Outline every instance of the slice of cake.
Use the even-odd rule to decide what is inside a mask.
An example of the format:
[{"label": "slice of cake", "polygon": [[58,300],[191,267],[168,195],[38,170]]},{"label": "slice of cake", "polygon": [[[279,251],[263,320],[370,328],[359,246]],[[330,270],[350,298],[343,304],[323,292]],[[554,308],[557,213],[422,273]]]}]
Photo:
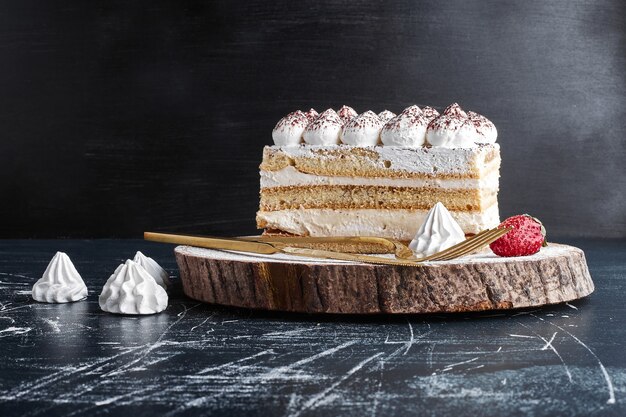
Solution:
[{"label": "slice of cake", "polygon": [[500,224],[497,200],[500,160],[499,145],[494,143],[497,133],[492,123],[477,113],[465,113],[457,104],[449,106],[440,116],[435,109],[411,106],[396,116],[386,120],[370,111],[346,120],[329,108],[311,122],[303,112],[294,112],[280,120],[272,135],[280,146],[265,146],[261,167],[260,209],[257,214],[257,225],[267,233],[309,236],[377,236],[407,241],[412,239],[427,213],[438,202],[443,203],[466,234],[472,234]]}]

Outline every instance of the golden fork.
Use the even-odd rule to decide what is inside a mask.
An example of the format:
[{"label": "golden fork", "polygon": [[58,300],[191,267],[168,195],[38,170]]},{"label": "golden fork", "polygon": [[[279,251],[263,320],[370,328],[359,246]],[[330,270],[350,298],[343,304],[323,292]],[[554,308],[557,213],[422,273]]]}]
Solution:
[{"label": "golden fork", "polygon": [[390,265],[411,266],[419,266],[425,261],[448,260],[471,253],[487,245],[507,233],[510,229],[495,228],[480,233],[450,248],[427,257],[409,259],[405,258],[393,259],[369,255],[361,255],[321,250],[290,247],[284,243],[274,242],[274,243],[226,238],[191,236],[145,232],[144,239],[153,241],[188,245],[213,249],[238,251],[264,254],[283,253],[312,258],[327,259]]}]

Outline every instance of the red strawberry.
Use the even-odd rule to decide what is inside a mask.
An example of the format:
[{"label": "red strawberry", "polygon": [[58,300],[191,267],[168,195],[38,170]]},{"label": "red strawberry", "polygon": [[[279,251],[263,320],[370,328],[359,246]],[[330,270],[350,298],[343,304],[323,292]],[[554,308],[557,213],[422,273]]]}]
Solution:
[{"label": "red strawberry", "polygon": [[547,246],[546,239],[546,230],[539,220],[527,214],[523,214],[508,218],[497,227],[502,228],[509,227],[513,229],[506,234],[490,244],[490,248],[495,254],[505,257],[511,257],[531,255],[537,253],[542,246]]}]

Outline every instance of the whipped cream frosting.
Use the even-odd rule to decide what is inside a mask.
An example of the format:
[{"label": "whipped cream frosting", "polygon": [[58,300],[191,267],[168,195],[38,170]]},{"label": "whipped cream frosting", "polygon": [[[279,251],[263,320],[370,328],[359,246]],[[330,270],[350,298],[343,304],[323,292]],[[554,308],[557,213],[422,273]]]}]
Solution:
[{"label": "whipped cream frosting", "polygon": [[454,103],[446,108],[442,114],[431,121],[428,125],[426,132],[426,139],[430,145],[435,147],[452,148],[469,148],[476,147],[480,140],[480,136],[473,123],[457,103]]},{"label": "whipped cream frosting", "polygon": [[337,114],[342,121],[343,124],[346,124],[351,120],[359,114],[352,108],[348,106],[344,105],[337,111]]},{"label": "whipped cream frosting", "polygon": [[465,234],[459,225],[442,203],[438,202],[428,213],[424,222],[411,242],[409,248],[414,252],[417,257],[421,257],[428,256],[448,248],[465,240]]},{"label": "whipped cream frosting", "polygon": [[309,123],[307,116],[299,110],[287,115],[280,120],[272,131],[272,136],[274,143],[278,146],[290,146],[297,145],[302,142],[302,137],[305,129]]},{"label": "whipped cream frosting", "polygon": [[[466,112],[456,103],[452,103],[441,114],[429,105],[422,108],[416,105],[409,106],[397,115],[386,109],[377,115],[370,110],[360,115],[351,107],[344,105],[336,112],[330,108],[320,114],[312,108],[305,112],[298,110],[288,114],[279,121],[271,133],[276,146],[296,146],[304,142],[310,145],[326,146],[344,144],[358,146],[374,146],[381,143],[387,146],[400,146],[413,148],[427,146],[447,148],[471,148],[479,144],[494,144],[497,139],[497,130],[494,124],[483,115],[470,111]],[[374,141],[375,130],[379,119],[384,124],[380,130],[380,140]],[[366,119],[368,126],[364,127],[361,123],[351,123],[356,119]],[[346,131],[345,140],[342,136]]]},{"label": "whipped cream frosting", "polygon": [[378,114],[378,116],[382,121],[386,122],[395,117],[396,117],[396,114],[388,110],[384,110]]},{"label": "whipped cream frosting", "polygon": [[384,123],[373,111],[367,111],[349,121],[348,123],[344,125],[341,136],[341,141],[346,144],[356,146],[374,146],[380,143],[380,133]]},{"label": "whipped cream frosting", "polygon": [[389,120],[384,126],[381,131],[381,140],[384,145],[391,146],[398,146],[415,148],[424,146],[426,138],[426,130],[430,120],[424,116],[418,106],[411,106],[395,117]]},{"label": "whipped cream frosting", "polygon": [[467,114],[469,119],[473,124],[477,131],[480,136],[480,143],[495,143],[497,139],[497,130],[494,124],[488,119],[484,116],[480,114],[476,113],[472,111],[468,111]]},{"label": "whipped cream frosting", "polygon": [[462,109],[458,103],[452,103],[444,109],[442,115],[453,117],[457,117],[461,118],[466,119],[468,118],[467,113]]},{"label": "whipped cream frosting", "polygon": [[77,301],[87,297],[88,291],[84,282],[67,254],[61,252],[57,252],[48,265],[42,277],[33,285],[32,292],[33,299],[40,302],[55,303],[64,303]]},{"label": "whipped cream frosting", "polygon": [[425,106],[422,110],[422,115],[429,120],[431,120],[439,116],[439,112],[435,109],[429,106]]},{"label": "whipped cream frosting", "polygon": [[415,105],[411,105],[403,110],[401,113],[416,115],[421,114],[422,112],[421,108],[419,106]]},{"label": "whipped cream frosting", "polygon": [[162,288],[166,289],[170,285],[169,276],[166,270],[159,265],[154,259],[145,255],[141,252],[137,251],[133,260],[135,262],[143,267],[155,280]]},{"label": "whipped cream frosting", "polygon": [[319,115],[319,114],[315,109],[311,108],[306,112],[304,112],[304,113],[307,118],[309,123],[314,121]]},{"label": "whipped cream frosting", "polygon": [[343,124],[336,112],[332,109],[328,109],[320,114],[317,119],[308,125],[304,131],[303,136],[305,143],[312,145],[335,145],[340,143],[340,136]]},{"label": "whipped cream frosting", "polygon": [[167,308],[168,301],[168,296],[166,292],[142,266],[132,260],[128,260],[124,263],[120,264],[104,285],[102,292],[99,297],[99,304],[101,309],[110,313],[140,315],[159,313]]}]

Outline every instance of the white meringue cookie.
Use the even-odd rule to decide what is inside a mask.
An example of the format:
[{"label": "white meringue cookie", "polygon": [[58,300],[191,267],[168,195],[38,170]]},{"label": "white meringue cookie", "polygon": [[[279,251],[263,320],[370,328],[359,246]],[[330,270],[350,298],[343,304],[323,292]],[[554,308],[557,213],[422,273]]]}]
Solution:
[{"label": "white meringue cookie", "polygon": [[311,145],[334,145],[340,143],[340,135],[343,125],[343,123],[341,119],[333,109],[328,109],[320,114],[318,118],[307,126],[303,134],[304,141]]},{"label": "white meringue cookie", "polygon": [[484,116],[480,114],[476,113],[472,111],[468,111],[467,114],[469,119],[474,125],[480,137],[479,143],[487,143],[492,144],[496,142],[498,133],[496,128],[494,124],[488,119]]},{"label": "white meringue cookie", "polygon": [[416,147],[420,147],[425,144],[426,130],[429,120],[423,116],[418,106],[411,106],[398,115],[387,122],[381,130],[381,140],[383,144],[389,146]]},{"label": "white meringue cookie", "polygon": [[446,108],[441,115],[431,120],[427,127],[426,136],[427,142],[434,147],[453,148],[470,148],[475,147],[480,138],[476,129],[465,113],[456,102]]},{"label": "white meringue cookie", "polygon": [[272,131],[272,137],[276,146],[294,146],[300,144],[302,140],[303,133],[309,122],[306,115],[302,112],[298,110],[287,115],[280,120]]},{"label": "white meringue cookie", "polygon": [[388,110],[384,110],[378,114],[378,117],[384,122],[386,122],[395,117],[396,117],[396,114]]},{"label": "white meringue cookie", "polygon": [[170,285],[169,276],[166,270],[159,265],[154,259],[145,255],[141,252],[137,251],[133,260],[135,262],[143,267],[155,280],[162,288],[166,289]]},{"label": "white meringue cookie", "polygon": [[438,202],[428,213],[424,222],[409,245],[409,248],[414,252],[417,257],[425,257],[446,249],[465,240],[465,235],[462,229],[442,203]]},{"label": "white meringue cookie", "polygon": [[143,267],[131,260],[127,260],[123,265],[121,263],[105,284],[99,298],[99,302],[100,308],[104,311],[112,313],[137,315],[152,314],[159,313],[167,308],[168,300],[168,296],[166,292]]},{"label": "white meringue cookie", "polygon": [[33,299],[40,302],[55,303],[64,303],[77,301],[87,297],[88,291],[84,282],[67,254],[61,252],[57,252],[48,265],[42,277],[33,285],[32,292]]},{"label": "white meringue cookie", "polygon": [[341,141],[345,144],[356,146],[374,146],[380,143],[380,133],[384,123],[373,111],[367,111],[349,121],[343,128],[341,136]]},{"label": "white meringue cookie", "polygon": [[351,120],[359,114],[350,106],[343,105],[337,112],[337,114],[342,121],[344,125],[348,123]]}]

